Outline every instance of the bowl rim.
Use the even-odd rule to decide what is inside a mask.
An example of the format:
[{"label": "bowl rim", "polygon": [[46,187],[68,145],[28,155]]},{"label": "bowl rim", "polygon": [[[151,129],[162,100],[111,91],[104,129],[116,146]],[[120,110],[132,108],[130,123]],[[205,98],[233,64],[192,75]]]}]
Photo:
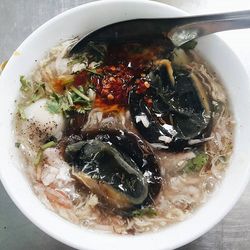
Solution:
[{"label": "bowl rim", "polygon": [[[90,245],[79,245],[64,237],[58,233],[53,232],[47,227],[37,218],[30,214],[30,212],[26,211],[21,203],[17,200],[15,196],[9,188],[8,184],[5,180],[3,172],[0,166],[0,177],[4,187],[8,194],[16,205],[28,219],[44,232],[56,239],[70,246],[81,249],[97,249]],[[196,239],[208,231],[218,223],[231,209],[235,204],[241,195],[245,188],[250,178],[250,171],[248,171],[245,176],[245,178],[242,182],[240,188],[238,188],[237,194],[234,199],[226,209],[218,215],[216,220],[211,220],[210,224],[208,224],[202,228],[199,232],[194,232],[191,237],[184,237],[179,240],[179,242],[174,244],[174,248],[182,246]],[[21,50],[30,41],[42,30],[55,23],[60,19],[72,14],[76,11],[83,10],[89,6],[99,7],[104,4],[117,4],[119,1],[113,0],[106,0],[104,1],[97,1],[84,4],[78,6],[68,10],[54,17],[46,22],[30,34],[22,43],[17,49],[17,51]],[[186,15],[187,13],[175,7],[162,3],[152,1],[144,0],[145,1],[137,0],[122,0],[118,3],[124,3],[128,4],[131,3],[140,2],[148,3],[152,6],[164,6],[178,15]],[[119,241],[121,240],[121,237],[124,239],[130,239],[130,243],[120,249],[132,247],[131,243],[135,242],[135,239],[142,240],[140,239],[145,239],[145,236],[149,236],[155,234],[159,234],[164,235],[163,229],[155,233],[146,233],[142,235],[130,236],[118,236],[113,234],[110,235],[115,238],[120,238]],[[218,39],[230,52],[237,62],[241,63],[238,58],[228,45],[219,39],[216,35],[212,35],[214,39]],[[13,55],[6,66],[6,70],[10,67],[15,63]],[[243,74],[245,79],[249,82],[248,77],[244,69],[241,73]],[[163,249],[156,246],[155,250],[156,249]],[[2,73],[2,75],[5,74],[5,69]],[[107,248],[103,246],[103,249],[109,249]],[[97,231],[93,231],[94,235]],[[172,249],[173,245],[171,247],[167,249]],[[0,77],[0,83],[2,78]],[[175,227],[172,224],[171,227]],[[110,236],[108,240],[111,240]]]}]

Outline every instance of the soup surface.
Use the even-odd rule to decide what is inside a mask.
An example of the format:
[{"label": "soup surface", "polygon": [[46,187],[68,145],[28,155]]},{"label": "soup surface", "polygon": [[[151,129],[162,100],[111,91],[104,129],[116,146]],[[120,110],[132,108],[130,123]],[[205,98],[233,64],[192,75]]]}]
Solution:
[{"label": "soup surface", "polygon": [[50,50],[29,75],[20,77],[20,95],[17,101],[17,110],[15,121],[16,147],[20,150],[23,160],[24,169],[30,180],[35,193],[46,206],[68,220],[83,226],[124,234],[133,234],[157,230],[168,225],[182,220],[191,215],[197,207],[204,203],[215,189],[223,176],[232,152],[233,132],[234,121],[229,108],[226,91],[211,70],[195,51],[193,42],[187,44],[182,48],[174,48],[168,39],[145,43],[107,44],[98,44],[90,42],[83,51],[73,55],[67,53],[77,40],[69,40]]}]

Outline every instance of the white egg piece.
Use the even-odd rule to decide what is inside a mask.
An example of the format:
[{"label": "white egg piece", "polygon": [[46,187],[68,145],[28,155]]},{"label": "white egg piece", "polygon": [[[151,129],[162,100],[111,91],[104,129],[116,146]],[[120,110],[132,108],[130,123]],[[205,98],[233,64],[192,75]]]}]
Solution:
[{"label": "white egg piece", "polygon": [[28,121],[26,123],[26,132],[28,132],[31,139],[37,138],[39,140],[43,140],[49,137],[53,136],[57,138],[58,140],[61,139],[65,124],[64,118],[62,113],[56,114],[50,113],[46,107],[46,105],[47,99],[43,98],[35,102],[24,109],[24,113]]}]

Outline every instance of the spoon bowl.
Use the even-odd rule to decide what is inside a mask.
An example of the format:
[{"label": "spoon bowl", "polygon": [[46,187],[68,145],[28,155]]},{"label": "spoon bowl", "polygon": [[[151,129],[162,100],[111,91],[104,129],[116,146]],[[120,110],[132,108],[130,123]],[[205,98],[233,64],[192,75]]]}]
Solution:
[{"label": "spoon bowl", "polygon": [[169,38],[176,47],[178,47],[194,39],[213,33],[221,31],[246,28],[250,28],[250,10],[245,11],[241,11],[217,14],[190,16],[171,18],[151,18],[135,19],[114,23],[103,27],[91,32],[85,36],[71,49],[70,54],[81,52],[89,42],[121,43],[126,42],[147,41],[159,39]]}]

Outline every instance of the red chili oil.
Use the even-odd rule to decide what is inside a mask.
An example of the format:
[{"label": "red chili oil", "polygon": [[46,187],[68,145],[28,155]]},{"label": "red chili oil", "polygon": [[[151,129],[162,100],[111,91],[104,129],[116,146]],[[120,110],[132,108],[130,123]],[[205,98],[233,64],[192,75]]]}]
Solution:
[{"label": "red chili oil", "polygon": [[105,102],[108,104],[118,104],[122,106],[127,105],[128,95],[129,92],[132,88],[131,80],[134,78],[134,74],[133,70],[126,66],[122,64],[120,64],[116,66],[112,65],[113,66],[104,66],[102,69],[103,76],[101,77],[97,75],[92,76],[92,82],[95,86],[97,92],[103,100]]},{"label": "red chili oil", "polygon": [[103,76],[98,76],[96,75],[92,76],[92,82],[96,87],[97,93],[103,101],[105,103],[110,105],[117,104],[121,106],[126,106],[128,102],[128,97],[129,91],[133,88],[135,88],[137,93],[141,94],[145,93],[150,86],[150,80],[145,77],[155,66],[153,63],[154,60],[168,57],[172,50],[168,40],[164,41],[160,41],[158,41],[147,43],[137,43],[115,44],[109,44],[107,48],[107,53],[104,59],[104,66],[102,69]]},{"label": "red chili oil", "polygon": [[[157,58],[165,57],[169,52],[169,44],[165,41],[157,41],[154,43],[143,43],[109,44],[107,50],[103,65],[106,65],[97,69],[96,70],[97,74],[93,74],[85,70],[74,74],[74,80],[72,84],[76,87],[81,86],[85,86],[89,83],[95,85],[97,96],[95,106],[102,105],[117,105],[121,107],[126,107],[128,103],[128,95],[132,88],[135,88],[137,93],[141,94],[145,93],[150,86],[150,80],[145,77],[154,66],[153,61]],[[54,90],[58,93],[63,93],[66,87],[65,83],[60,79],[55,79],[52,84]]]}]

